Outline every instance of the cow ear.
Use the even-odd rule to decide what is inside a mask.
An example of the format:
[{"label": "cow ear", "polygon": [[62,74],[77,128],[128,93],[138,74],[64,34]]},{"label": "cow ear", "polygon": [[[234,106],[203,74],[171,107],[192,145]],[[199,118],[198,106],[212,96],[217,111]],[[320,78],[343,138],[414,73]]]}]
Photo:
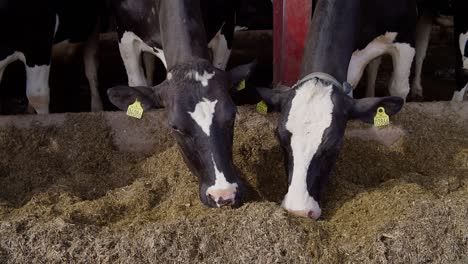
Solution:
[{"label": "cow ear", "polygon": [[231,87],[237,87],[238,84],[242,81],[248,79],[252,72],[253,72],[257,65],[257,61],[255,58],[255,60],[248,64],[240,65],[235,67],[230,70],[229,71],[231,83]]},{"label": "cow ear", "polygon": [[133,103],[137,100],[140,102],[143,109],[146,110],[153,108],[160,108],[164,107],[164,102],[167,95],[167,90],[168,85],[166,81],[154,87],[137,87],[119,86],[108,89],[107,92],[110,101],[117,107],[122,110],[127,110],[128,106]]},{"label": "cow ear", "polygon": [[275,111],[281,111],[282,106],[288,101],[291,94],[293,90],[289,88],[290,89],[284,89],[287,87],[283,86],[282,88],[278,89],[279,88],[272,89],[268,88],[256,87],[256,89],[260,96],[268,105],[273,106],[272,110]]},{"label": "cow ear", "polygon": [[153,108],[155,104],[151,97],[153,90],[148,87],[135,87],[121,86],[117,86],[107,90],[108,97],[112,104],[121,110],[127,110],[128,106],[132,104],[137,100],[141,103],[143,109],[146,110]]},{"label": "cow ear", "polygon": [[359,119],[364,122],[372,124],[374,123],[374,118],[379,107],[383,107],[387,115],[391,116],[396,114],[402,109],[404,102],[403,98],[392,96],[387,97],[379,98],[365,98],[356,100],[352,99],[351,107],[349,111],[349,119]]}]

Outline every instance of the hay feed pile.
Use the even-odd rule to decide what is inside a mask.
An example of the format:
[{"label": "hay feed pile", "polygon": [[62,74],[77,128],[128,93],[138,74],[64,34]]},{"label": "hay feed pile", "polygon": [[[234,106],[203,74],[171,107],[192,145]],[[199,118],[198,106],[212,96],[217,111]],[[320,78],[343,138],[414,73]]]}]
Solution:
[{"label": "hay feed pile", "polygon": [[274,137],[275,115],[265,117],[255,113],[252,108],[239,108],[235,134],[234,159],[241,175],[252,187],[246,204],[238,209],[207,209],[198,200],[198,184],[184,164],[165,124],[165,115],[160,111],[147,113],[142,121],[128,119],[121,113],[56,115],[45,121],[38,117],[1,118],[0,134],[0,263],[84,263],[160,263],[164,262],[201,263],[433,263],[468,263],[468,163],[468,105],[432,104],[408,104],[402,113],[392,119],[392,127],[379,131],[353,121],[348,127],[346,140],[332,182],[327,190],[323,208],[323,218],[317,222],[288,215],[277,205],[287,189],[280,147]]}]

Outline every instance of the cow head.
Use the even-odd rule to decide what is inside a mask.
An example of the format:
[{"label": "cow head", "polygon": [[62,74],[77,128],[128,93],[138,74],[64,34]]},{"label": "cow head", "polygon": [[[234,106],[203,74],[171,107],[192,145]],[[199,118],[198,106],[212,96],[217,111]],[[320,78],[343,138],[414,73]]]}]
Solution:
[{"label": "cow head", "polygon": [[276,110],[281,111],[281,116],[276,133],[284,152],[288,178],[288,191],[282,202],[284,208],[294,214],[317,219],[321,216],[320,197],[323,188],[327,182],[336,162],[342,143],[347,121],[351,119],[358,119],[368,123],[372,123],[378,107],[383,106],[388,115],[396,114],[402,107],[404,101],[398,97],[370,98],[355,100],[348,96],[339,88],[321,79],[314,78],[307,81],[300,82],[292,89],[273,90],[259,87],[258,91],[263,99]]},{"label": "cow head", "polygon": [[144,110],[164,107],[168,112],[168,121],[185,161],[192,173],[199,178],[200,200],[209,207],[219,207],[225,205],[239,206],[241,202],[243,185],[234,168],[232,155],[233,133],[236,111],[236,107],[229,94],[229,89],[242,78],[246,77],[251,71],[253,64],[244,65],[227,72],[219,70],[206,61],[199,62],[176,66],[168,71],[167,78],[163,83],[154,87],[116,87],[108,89],[108,95],[111,102],[119,108],[125,111],[137,98],[141,103]]}]

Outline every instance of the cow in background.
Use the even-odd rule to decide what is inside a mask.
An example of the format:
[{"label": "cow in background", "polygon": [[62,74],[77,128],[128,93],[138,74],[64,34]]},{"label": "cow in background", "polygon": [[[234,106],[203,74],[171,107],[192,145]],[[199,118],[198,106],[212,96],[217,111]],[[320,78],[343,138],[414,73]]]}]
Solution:
[{"label": "cow in background", "polygon": [[26,93],[30,107],[40,114],[49,113],[50,90],[49,83],[50,62],[52,55],[53,47],[75,46],[81,42],[84,46],[84,57],[85,71],[91,91],[91,107],[93,111],[102,110],[102,103],[98,92],[97,73],[98,62],[97,57],[98,33],[101,15],[105,8],[104,2],[95,0],[49,1],[19,0],[8,0],[0,2],[0,29],[2,33],[0,40],[0,81],[6,66],[15,61],[20,61],[24,63],[26,71]]},{"label": "cow in background", "polygon": [[[154,81],[155,56],[160,59],[167,69],[164,53],[158,45],[158,41],[154,35],[151,23],[158,17],[152,12],[153,8],[143,9],[152,5],[152,0],[137,0],[132,2],[124,1],[116,1],[111,3],[111,9],[116,20],[120,51],[127,71],[129,86],[152,85]],[[202,17],[205,28],[211,60],[214,66],[221,70],[225,70],[229,60],[232,48],[235,31],[249,29],[272,29],[272,9],[271,2],[267,0],[245,1],[201,0]],[[254,18],[250,17],[253,11],[261,13]]]},{"label": "cow in background", "polygon": [[394,1],[378,0],[363,0],[363,8],[357,42],[357,49],[352,56],[348,72],[347,80],[353,87],[357,87],[367,65],[367,86],[366,97],[371,97],[375,96],[375,84],[379,68],[383,55],[387,54],[392,57],[393,67],[393,71],[389,86],[389,94],[406,99],[410,91],[409,81],[413,59],[415,54],[415,48],[414,40],[417,16],[416,0],[398,0]]},{"label": "cow in background", "polygon": [[[111,11],[116,20],[120,51],[127,73],[129,86],[152,85],[153,81],[154,61],[153,55],[159,58],[167,69],[166,57],[160,45],[161,40],[158,34],[159,29],[157,24],[158,16],[155,11],[157,6],[153,0],[139,0],[131,1],[120,0],[111,2]],[[205,27],[206,39],[211,41],[207,44],[212,51],[212,61],[214,66],[222,70],[226,67],[232,47],[233,36],[235,27],[235,13],[238,8],[239,2],[235,1],[209,0],[201,0],[202,19]],[[143,61],[145,66],[143,69]]]},{"label": "cow in background", "polygon": [[428,46],[430,38],[431,30],[433,23],[436,22],[445,26],[452,26],[450,22],[440,16],[443,15],[453,15],[454,37],[454,46],[456,54],[455,71],[456,87],[451,101],[458,102],[463,101],[466,96],[468,88],[468,19],[466,15],[468,11],[468,1],[464,0],[449,0],[445,1],[435,0],[424,0],[419,3],[420,16],[418,22],[416,44],[416,57],[415,74],[412,87],[413,87],[412,94],[415,98],[423,98],[423,88],[421,82],[421,77],[422,69]]}]

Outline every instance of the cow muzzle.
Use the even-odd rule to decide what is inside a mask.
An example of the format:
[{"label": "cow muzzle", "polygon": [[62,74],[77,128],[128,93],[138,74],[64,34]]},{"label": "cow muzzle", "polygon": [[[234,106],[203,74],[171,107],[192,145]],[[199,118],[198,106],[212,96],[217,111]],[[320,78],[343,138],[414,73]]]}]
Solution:
[{"label": "cow muzzle", "polygon": [[303,210],[299,211],[293,210],[286,210],[290,213],[297,216],[309,218],[317,220],[321,215],[321,214],[320,210]]},{"label": "cow muzzle", "polygon": [[216,207],[231,206],[235,205],[236,198],[237,192],[235,189],[231,188],[228,189],[210,190],[207,191],[207,195],[209,199],[216,204]]}]

